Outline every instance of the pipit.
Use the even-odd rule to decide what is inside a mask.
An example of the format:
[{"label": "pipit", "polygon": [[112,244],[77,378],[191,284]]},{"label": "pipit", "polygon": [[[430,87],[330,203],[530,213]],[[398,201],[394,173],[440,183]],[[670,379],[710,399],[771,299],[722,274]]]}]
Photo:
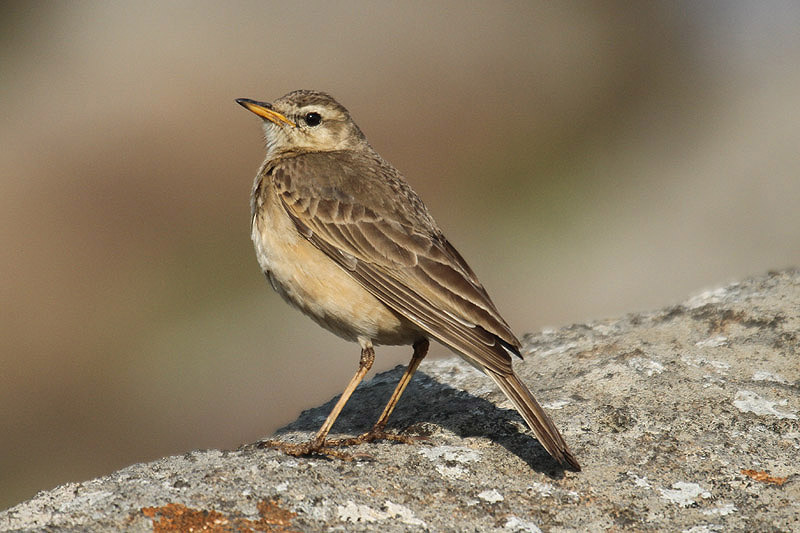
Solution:
[{"label": "pipit", "polygon": [[[362,346],[358,370],[314,438],[305,445],[270,441],[266,444],[294,455],[322,454],[337,455],[332,446],[367,442],[377,439],[405,440],[384,430],[389,416],[428,350],[430,338],[438,340],[489,376],[503,391],[533,431],[540,443],[559,462],[579,471],[581,467],[547,414],[512,369],[512,355],[520,356],[521,345],[468,264],[445,237],[417,194],[413,191],[401,174],[374,150],[345,107],[323,92],[300,90],[289,93],[270,104],[241,98],[235,101],[263,119],[267,156],[255,179],[251,197],[251,234],[259,264],[274,289],[286,300],[329,331]],[[352,439],[325,441],[340,412],[371,366],[375,358],[373,346],[378,345],[413,345],[413,357],[377,422],[369,432]]]}]

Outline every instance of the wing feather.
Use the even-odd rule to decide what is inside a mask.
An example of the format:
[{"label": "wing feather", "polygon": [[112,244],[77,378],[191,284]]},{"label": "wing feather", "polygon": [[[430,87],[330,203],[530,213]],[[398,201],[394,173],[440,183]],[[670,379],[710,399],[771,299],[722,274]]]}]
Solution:
[{"label": "wing feather", "polygon": [[[501,316],[476,276],[461,256],[444,237],[420,200],[394,169],[378,157],[364,161],[364,156],[343,153],[307,154],[281,160],[270,170],[275,188],[284,208],[299,230],[311,243],[346,270],[367,290],[386,305],[444,344],[452,348],[488,374],[511,400],[547,451],[560,462],[567,462],[579,471],[580,466],[552,422],[523,383],[513,374],[510,353],[520,355],[520,343]],[[356,196],[373,200],[370,205],[355,203]],[[376,190],[349,195],[346,191],[358,191],[358,187]],[[401,202],[391,201],[398,194],[406,196]],[[303,179],[292,179],[293,174],[302,175]]]},{"label": "wing feather", "polygon": [[[416,212],[392,210],[398,203],[378,202],[374,205],[366,206],[355,203],[350,195],[341,193],[342,185],[379,189],[368,196],[381,198],[380,189],[386,187],[386,176],[363,171],[363,163],[343,152],[338,156],[345,160],[331,169],[331,159],[308,154],[281,161],[271,171],[274,184],[285,209],[300,231],[316,246],[354,276],[365,288],[391,308],[416,324],[435,338],[471,359],[477,365],[502,374],[512,371],[508,350],[519,355],[519,343],[468,265],[443,236],[415,194],[402,182],[399,194],[414,195],[413,200],[402,204],[415,206]],[[304,180],[291,179],[292,173],[303,172]],[[381,166],[382,172],[397,172],[386,164]],[[384,192],[392,197],[399,191],[390,190]]]}]

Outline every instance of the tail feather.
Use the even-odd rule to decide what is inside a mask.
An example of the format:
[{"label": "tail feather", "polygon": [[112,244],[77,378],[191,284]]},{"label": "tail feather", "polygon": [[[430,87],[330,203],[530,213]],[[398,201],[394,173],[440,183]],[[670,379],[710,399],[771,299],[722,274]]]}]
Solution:
[{"label": "tail feather", "polygon": [[561,464],[568,463],[575,471],[580,471],[581,467],[552,421],[535,399],[524,383],[514,374],[500,374],[490,371],[486,371],[514,405],[517,410],[522,416],[544,448]]}]

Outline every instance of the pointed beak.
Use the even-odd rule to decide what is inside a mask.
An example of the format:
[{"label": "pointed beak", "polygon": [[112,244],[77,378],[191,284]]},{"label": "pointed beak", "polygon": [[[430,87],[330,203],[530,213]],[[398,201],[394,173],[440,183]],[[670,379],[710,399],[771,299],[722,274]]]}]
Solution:
[{"label": "pointed beak", "polygon": [[236,102],[257,115],[278,125],[286,124],[293,127],[297,126],[293,122],[280,113],[273,110],[271,104],[257,101],[245,98],[238,98]]}]

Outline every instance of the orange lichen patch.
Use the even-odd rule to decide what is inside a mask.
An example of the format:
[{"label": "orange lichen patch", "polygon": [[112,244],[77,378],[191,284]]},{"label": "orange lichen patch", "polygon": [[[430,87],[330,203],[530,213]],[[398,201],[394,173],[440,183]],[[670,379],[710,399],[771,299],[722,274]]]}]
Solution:
[{"label": "orange lichen patch", "polygon": [[787,481],[788,477],[778,477],[770,476],[767,472],[754,470],[742,469],[741,473],[757,481],[765,483],[773,484],[778,486],[783,485]]},{"label": "orange lichen patch", "polygon": [[233,531],[231,521],[224,514],[214,511],[206,511],[191,509],[180,504],[171,503],[158,508],[152,507],[143,508],[142,513],[146,516],[155,519],[158,514],[158,520],[153,523],[153,533],[163,533],[179,531],[195,531],[222,532]]},{"label": "orange lichen patch", "polygon": [[[260,500],[257,505],[258,510],[261,517],[257,522],[262,527],[271,527],[271,529],[263,529],[260,531],[281,532],[291,533],[286,527],[290,526],[293,518],[297,516],[295,513],[282,508],[274,501]],[[281,529],[274,529],[278,527]]]},{"label": "orange lichen patch", "polygon": [[279,507],[275,501],[262,500],[256,504],[261,518],[255,521],[239,517],[231,517],[213,510],[209,511],[192,509],[180,504],[172,503],[159,507],[148,507],[140,509],[145,516],[153,519],[153,533],[191,532],[234,533],[267,532],[272,533],[293,533],[288,527],[297,514]]}]

